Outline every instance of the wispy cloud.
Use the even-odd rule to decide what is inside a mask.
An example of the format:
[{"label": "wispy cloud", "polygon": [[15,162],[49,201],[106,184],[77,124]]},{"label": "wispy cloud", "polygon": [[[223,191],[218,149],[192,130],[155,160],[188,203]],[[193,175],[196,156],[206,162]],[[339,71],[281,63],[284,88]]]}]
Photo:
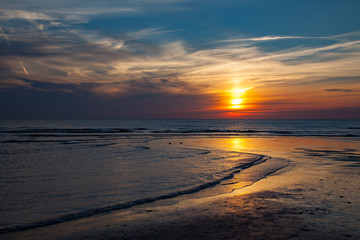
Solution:
[{"label": "wispy cloud", "polygon": [[93,6],[88,7],[84,7],[76,9],[68,9],[64,10],[60,9],[52,10],[46,10],[55,14],[72,15],[93,15],[114,14],[118,14],[136,12],[140,11],[136,8],[132,7],[105,7],[101,5],[98,7],[91,7]]},{"label": "wispy cloud", "polygon": [[[346,38],[337,36],[332,42],[326,42],[313,46],[309,44],[270,52],[266,52],[256,45],[245,43],[237,43],[230,40],[215,44],[211,47],[203,49],[197,49],[182,41],[170,41],[156,45],[147,42],[146,38],[153,35],[166,33],[171,30],[164,30],[157,28],[148,28],[136,32],[130,31],[117,35],[110,36],[95,32],[73,29],[60,22],[53,29],[44,27],[43,31],[36,29],[30,29],[25,26],[17,31],[2,29],[5,42],[12,41],[13,48],[0,53],[6,57],[1,58],[0,62],[7,70],[6,81],[23,78],[24,74],[28,77],[30,72],[32,82],[47,82],[60,85],[71,86],[100,95],[112,97],[122,95],[153,93],[180,94],[191,94],[198,92],[204,94],[221,94],[221,91],[240,85],[244,88],[249,87],[256,89],[276,87],[280,89],[290,85],[317,82],[325,89],[340,89],[336,82],[325,80],[332,78],[351,78],[360,75],[360,40],[353,36],[350,40]],[[296,38],[292,36],[286,37],[264,36],[251,41],[273,41]],[[351,88],[359,88],[359,83],[353,81]],[[18,59],[21,59],[23,68],[18,69]],[[19,86],[23,86],[24,82],[19,82]],[[48,20],[50,25],[53,20]]]},{"label": "wispy cloud", "polygon": [[177,4],[185,1],[177,0],[155,0],[151,1],[143,0],[133,0],[113,1],[109,0],[99,1],[87,1],[84,5],[84,1],[73,1],[69,0],[57,1],[49,1],[33,0],[35,1],[20,0],[16,1],[4,0],[2,3],[2,9],[0,9],[0,19],[25,19],[30,21],[33,20],[52,20],[59,19],[74,23],[85,22],[89,21],[93,17],[108,15],[106,16],[114,15],[112,16],[139,14],[144,13],[158,11],[166,11],[169,9],[176,9]]},{"label": "wispy cloud", "polygon": [[2,34],[4,38],[5,39],[8,46],[10,49],[11,45],[9,39],[7,35],[3,30],[1,26],[0,28],[0,31]]},{"label": "wispy cloud", "polygon": [[314,37],[296,36],[263,36],[263,37],[245,38],[236,38],[221,40],[216,41],[219,42],[229,43],[233,42],[252,42],[271,41],[280,40],[299,39],[326,39],[329,37]]},{"label": "wispy cloud", "polygon": [[142,29],[132,32],[127,33],[127,36],[134,39],[142,39],[155,35],[168,33],[172,32],[181,31],[179,30],[163,30],[159,28],[145,28],[147,29]]},{"label": "wispy cloud", "polygon": [[342,42],[320,47],[305,47],[307,48],[302,47],[294,48],[283,51],[282,52],[273,54],[273,53],[269,54],[263,58],[262,59],[276,58],[284,60],[296,59],[296,58],[305,56],[309,56],[332,50],[346,50],[353,49],[358,51],[358,48],[360,44],[360,40],[355,40],[357,41]]},{"label": "wispy cloud", "polygon": [[58,18],[62,19],[67,22],[72,24],[77,23],[85,23],[89,21],[91,19],[97,16],[102,16],[107,15],[105,16],[116,15],[126,15],[135,13],[139,12],[139,9],[132,7],[105,7],[101,5],[101,6],[96,7],[88,6],[89,7],[80,6],[70,10],[68,9],[59,9],[53,10],[51,9],[46,11],[53,15],[58,16]]},{"label": "wispy cloud", "polygon": [[42,13],[29,11],[20,10],[4,9],[0,9],[0,19],[25,19],[30,21],[33,20],[43,20],[52,21],[56,19],[52,17]]}]

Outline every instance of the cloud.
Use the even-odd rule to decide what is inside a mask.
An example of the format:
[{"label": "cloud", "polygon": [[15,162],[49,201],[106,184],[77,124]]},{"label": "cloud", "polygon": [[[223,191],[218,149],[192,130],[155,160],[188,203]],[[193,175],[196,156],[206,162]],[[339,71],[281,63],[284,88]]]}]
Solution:
[{"label": "cloud", "polygon": [[135,8],[131,7],[106,7],[102,5],[97,6],[90,6],[86,7],[82,6],[77,6],[79,7],[74,6],[71,10],[67,9],[46,10],[50,13],[67,22],[72,24],[85,23],[89,22],[89,20],[98,16],[102,16],[121,15],[126,15],[133,14],[139,12],[139,10]]},{"label": "cloud", "polygon": [[56,19],[45,14],[37,12],[26,11],[22,10],[0,9],[0,10],[0,19],[25,19],[29,21],[36,20],[41,20],[52,21]]},{"label": "cloud", "polygon": [[108,37],[107,38],[103,38],[98,40],[95,40],[94,43],[101,45],[106,48],[114,48],[112,49],[117,50],[124,46],[124,41],[120,39],[118,40]]},{"label": "cloud", "polygon": [[[360,75],[360,41],[353,36],[351,40],[337,36],[333,42],[321,42],[322,46],[302,45],[291,48],[265,52],[261,47],[246,43],[237,43],[232,41],[217,43],[201,49],[197,49],[183,41],[163,41],[157,44],[151,43],[146,38],[152,35],[161,34],[170,31],[157,28],[148,28],[137,32],[131,31],[114,34],[105,34],[99,31],[81,30],[67,26],[64,22],[58,20],[59,24],[54,24],[52,20],[44,24],[43,30],[22,25],[15,29],[10,27],[1,29],[4,36],[4,44],[11,41],[11,48],[1,48],[0,53],[0,63],[7,70],[8,74],[2,76],[2,81],[18,83],[15,79],[24,78],[24,73],[30,73],[31,81],[64,85],[69,84],[94,94],[102,96],[114,97],[122,95],[132,95],[149,93],[186,94],[195,93],[222,95],[221,91],[241,86],[243,88],[252,87],[256,88],[274,86],[282,88],[292,84],[302,84],[323,81],[322,89],[335,89],[333,81],[327,80],[333,78],[350,79]],[[258,38],[258,41],[276,41],[285,37],[265,36]],[[352,80],[352,88],[357,88],[358,82]],[[19,60],[26,68],[26,72],[19,64]],[[23,82],[19,82],[18,86],[24,86]]]},{"label": "cloud", "polygon": [[0,28],[0,31],[2,34],[4,38],[5,39],[7,44],[10,49],[11,45],[11,44],[7,35],[3,30],[1,26]]},{"label": "cloud", "polygon": [[145,28],[147,29],[143,29],[128,33],[127,34],[130,38],[137,39],[142,39],[155,35],[167,33],[178,31],[180,30],[162,30],[158,28]]},{"label": "cloud", "polygon": [[[133,95],[122,95],[111,98],[94,97],[91,93],[79,89],[75,86],[68,85],[60,86],[56,84],[48,84],[36,83],[36,88],[41,90],[45,89],[49,90],[37,92],[30,89],[18,89],[12,92],[1,92],[0,97],[0,110],[2,113],[2,118],[34,118],[38,117],[43,118],[86,118],[90,119],[107,118],[127,118],[131,119],[138,118],[174,118],[178,119],[185,118],[203,118],[216,116],[211,111],[203,110],[215,103],[213,96],[209,95],[193,94],[180,94],[152,93]],[[77,90],[72,92],[66,89]]]},{"label": "cloud", "polygon": [[23,63],[23,62],[20,61],[19,63],[21,66],[24,72],[27,77],[31,77],[30,76],[26,68]]},{"label": "cloud", "polygon": [[267,54],[263,57],[259,58],[259,60],[273,59],[286,60],[295,60],[300,57],[308,56],[312,56],[318,54],[325,53],[328,51],[334,50],[334,54],[336,51],[343,50],[347,50],[353,49],[357,52],[359,52],[360,42],[360,40],[355,40],[357,41],[342,42],[320,47],[299,47],[288,49],[278,53],[273,53]]},{"label": "cloud", "polygon": [[216,42],[225,42],[223,43],[232,42],[249,42],[272,41],[279,40],[298,39],[325,39],[328,37],[313,37],[295,36],[262,36],[264,37],[246,38],[239,38],[220,40]]},{"label": "cloud", "polygon": [[15,1],[9,0],[2,0],[2,9],[0,9],[0,19],[17,19],[15,18],[31,20],[48,20],[60,19],[72,23],[82,23],[87,22],[91,19],[101,16],[123,16],[136,15],[150,12],[161,11],[166,11],[174,9],[183,10],[186,8],[177,5],[185,0],[155,0],[151,1],[143,0],[132,0],[114,1],[110,0],[98,1],[75,1],[70,0],[54,1],[32,0],[34,1],[20,0]]},{"label": "cloud", "polygon": [[346,89],[325,89],[325,91],[332,92],[353,92],[356,90]]},{"label": "cloud", "polygon": [[101,5],[100,6],[90,7],[85,7],[73,9],[59,10],[52,11],[48,10],[49,12],[53,12],[54,14],[73,15],[79,15],[77,16],[85,15],[89,15],[89,16],[93,15],[114,14],[120,14],[125,13],[138,12],[139,10],[133,7],[105,7]]}]

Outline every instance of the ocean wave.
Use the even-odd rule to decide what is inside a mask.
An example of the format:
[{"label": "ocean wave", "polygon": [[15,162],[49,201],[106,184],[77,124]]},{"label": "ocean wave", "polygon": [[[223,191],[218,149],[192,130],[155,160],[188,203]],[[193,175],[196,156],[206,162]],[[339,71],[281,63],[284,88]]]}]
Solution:
[{"label": "ocean wave", "polygon": [[359,127],[355,126],[351,126],[340,128],[330,128],[315,126],[311,127],[291,126],[293,127],[271,126],[252,126],[237,128],[233,126],[220,126],[216,127],[206,126],[200,127],[195,125],[186,127],[179,125],[166,128],[166,126],[160,127],[131,127],[107,128],[103,127],[85,128],[44,128],[40,127],[36,128],[28,128],[24,127],[12,128],[6,128],[0,129],[0,133],[4,135],[9,134],[25,137],[34,138],[44,138],[67,137],[71,137],[75,136],[80,137],[101,136],[105,137],[113,135],[115,136],[120,135],[158,135],[225,135],[248,136],[307,136],[330,137],[360,137]]},{"label": "ocean wave", "polygon": [[[163,195],[130,201],[113,205],[81,211],[76,213],[68,214],[50,219],[26,224],[18,225],[12,227],[4,228],[0,229],[0,234],[5,234],[10,232],[14,232],[18,231],[31,229],[53,225],[71,221],[113,211],[118,210],[129,208],[147,203],[155,202],[161,200],[173,198],[183,195],[195,193],[200,191],[206,189],[213,187],[227,180],[232,179],[235,175],[243,170],[268,161],[271,157],[263,155],[259,155],[259,157],[255,158],[252,162],[238,165],[232,168],[225,172],[223,176],[213,181],[209,182],[184,190],[174,192]],[[279,168],[261,177],[264,178],[270,174],[280,169]]]},{"label": "ocean wave", "polygon": [[[37,134],[44,133],[81,133],[130,133],[134,131],[130,129],[120,128],[34,128],[28,129],[30,128],[26,128],[24,129],[18,129],[0,130],[0,133],[16,133],[20,134],[33,133],[39,133]],[[39,135],[35,135],[33,136],[37,136]]]}]

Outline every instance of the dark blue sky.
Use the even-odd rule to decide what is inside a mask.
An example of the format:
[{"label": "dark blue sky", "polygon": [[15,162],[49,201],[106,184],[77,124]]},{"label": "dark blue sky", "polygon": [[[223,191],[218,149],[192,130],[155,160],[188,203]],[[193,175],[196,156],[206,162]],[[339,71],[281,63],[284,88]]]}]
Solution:
[{"label": "dark blue sky", "polygon": [[360,13],[360,1],[354,0],[290,0],[206,0],[202,1],[176,0],[71,1],[19,0],[1,0],[0,7],[0,118],[257,118],[360,118]]}]

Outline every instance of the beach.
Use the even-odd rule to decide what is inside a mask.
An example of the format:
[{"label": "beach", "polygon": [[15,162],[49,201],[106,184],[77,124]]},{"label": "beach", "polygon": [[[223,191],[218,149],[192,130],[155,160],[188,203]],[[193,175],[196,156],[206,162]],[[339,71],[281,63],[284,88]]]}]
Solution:
[{"label": "beach", "polygon": [[0,0],[0,240],[269,240],[360,240],[360,0],[332,1],[249,0],[201,1],[177,0],[110,0],[98,1]]},{"label": "beach", "polygon": [[[153,203],[145,203],[130,208],[105,213],[59,224],[0,235],[0,239],[360,239],[360,212],[360,179],[359,174],[360,142],[354,138],[294,137],[198,137],[173,137],[159,140],[166,142],[182,142],[181,146],[209,148],[222,150],[261,154],[271,157],[272,161],[268,161],[269,166],[281,162],[287,164],[258,181],[255,176],[267,165],[261,164],[242,170],[241,174],[234,176],[231,181],[194,193],[157,201]],[[225,190],[231,187],[231,191]]]}]

